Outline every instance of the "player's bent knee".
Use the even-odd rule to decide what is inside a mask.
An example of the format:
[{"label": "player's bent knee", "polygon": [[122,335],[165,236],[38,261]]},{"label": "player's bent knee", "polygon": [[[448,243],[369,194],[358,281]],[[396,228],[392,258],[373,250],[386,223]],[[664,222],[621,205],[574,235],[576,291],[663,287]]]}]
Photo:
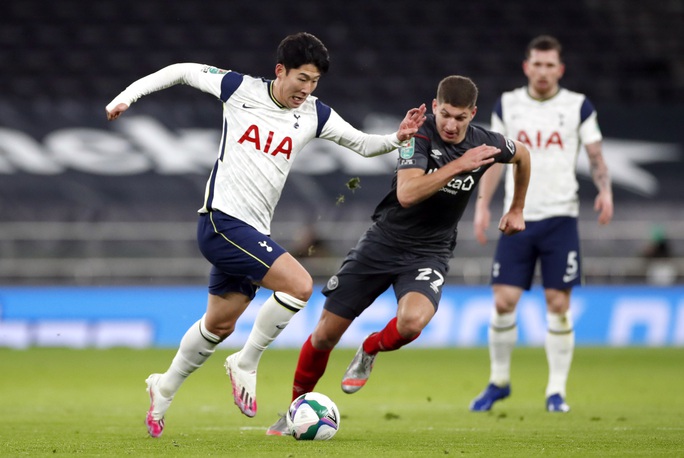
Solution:
[{"label": "player's bent knee", "polygon": [[298,282],[297,284],[293,284],[290,291],[282,291],[301,301],[306,302],[309,300],[313,292],[313,282],[309,276],[310,282]]},{"label": "player's bent knee", "polygon": [[547,311],[551,313],[562,315],[567,313],[570,308],[570,290],[561,290],[547,289],[545,292],[545,296],[547,304]]},{"label": "player's bent knee", "polygon": [[311,343],[314,348],[318,350],[332,350],[340,340],[341,336],[336,336],[323,333],[319,332],[314,332],[311,336]]},{"label": "player's bent knee", "polygon": [[220,341],[223,341],[233,333],[235,329],[235,322],[228,323],[219,323],[212,326],[207,325],[207,330],[218,337],[219,337]]},{"label": "player's bent knee", "polygon": [[568,313],[569,309],[569,305],[567,304],[547,304],[547,312],[559,315],[564,315]]},{"label": "player's bent knee", "polygon": [[516,308],[514,307],[495,307],[495,308],[497,315],[506,315],[510,314],[515,313]]},{"label": "player's bent knee", "polygon": [[419,335],[425,327],[428,324],[429,320],[424,320],[417,317],[415,318],[406,320],[398,320],[397,325],[397,330],[402,337],[407,338],[413,338]]},{"label": "player's bent knee", "polygon": [[311,276],[307,271],[302,269],[303,270],[290,273],[288,273],[288,277],[284,287],[279,290],[301,301],[305,302],[309,300],[313,292],[313,280]]},{"label": "player's bent knee", "polygon": [[503,300],[495,300],[495,308],[498,315],[506,314],[515,313],[517,303]]},{"label": "player's bent knee", "polygon": [[271,277],[262,282],[262,285],[271,290],[276,292],[283,293],[299,301],[306,302],[309,300],[313,292],[313,281],[311,277],[308,273],[301,275],[289,275],[276,278]]}]

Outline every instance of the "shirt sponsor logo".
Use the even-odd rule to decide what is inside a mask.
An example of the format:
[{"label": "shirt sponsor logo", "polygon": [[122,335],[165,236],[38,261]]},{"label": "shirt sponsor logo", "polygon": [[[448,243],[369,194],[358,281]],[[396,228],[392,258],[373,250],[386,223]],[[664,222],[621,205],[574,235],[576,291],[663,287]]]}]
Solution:
[{"label": "shirt sponsor logo", "polygon": [[[464,176],[466,177],[460,176],[456,177],[451,180],[447,185],[441,188],[439,191],[454,195],[458,195],[459,191],[464,191],[468,192],[472,190],[476,183],[474,179],[471,175]],[[439,169],[435,168],[427,171],[427,175],[435,172]]]},{"label": "shirt sponsor logo", "polygon": [[253,143],[255,149],[274,156],[278,154],[284,154],[289,161],[293,147],[293,141],[291,137],[287,136],[280,141],[275,148],[271,148],[275,144],[274,139],[276,133],[272,131],[268,131],[265,143],[262,149],[262,137],[258,125],[250,125],[240,139],[239,138],[238,143],[242,144],[246,142]]},{"label": "shirt sponsor logo", "polygon": [[541,131],[538,131],[529,133],[523,130],[518,133],[517,139],[530,149],[545,149],[556,148],[562,150],[565,148],[561,134],[557,131],[552,132],[547,135]]}]

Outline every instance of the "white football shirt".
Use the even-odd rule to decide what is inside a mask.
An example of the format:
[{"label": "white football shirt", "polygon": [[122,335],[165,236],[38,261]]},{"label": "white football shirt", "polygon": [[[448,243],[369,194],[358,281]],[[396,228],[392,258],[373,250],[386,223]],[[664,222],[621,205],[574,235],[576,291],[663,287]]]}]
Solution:
[{"label": "white football shirt", "polygon": [[[526,86],[502,94],[495,106],[491,121],[491,129],[524,144],[530,150],[531,174],[523,213],[525,220],[534,221],[556,216],[570,216],[577,217],[579,213],[578,184],[576,173],[576,163],[581,146],[602,140],[595,109],[585,95],[562,88],[554,97],[541,101],[535,99],[530,96]],[[513,171],[512,167],[506,167],[504,208],[510,208],[514,189]]]},{"label": "white football shirt", "polygon": [[223,127],[217,160],[207,181],[204,203],[198,212],[205,213],[215,209],[248,223],[262,233],[269,234],[272,217],[293,162],[304,146],[316,137],[333,141],[366,157],[387,153],[401,145],[396,134],[382,135],[366,134],[354,128],[329,107],[310,95],[300,107],[292,109],[282,106],[273,95],[273,81],[201,64],[184,63],[172,65],[134,82],[106,106],[109,112],[119,103],[130,105],[142,96],[178,84],[186,84],[216,96],[223,102]]}]

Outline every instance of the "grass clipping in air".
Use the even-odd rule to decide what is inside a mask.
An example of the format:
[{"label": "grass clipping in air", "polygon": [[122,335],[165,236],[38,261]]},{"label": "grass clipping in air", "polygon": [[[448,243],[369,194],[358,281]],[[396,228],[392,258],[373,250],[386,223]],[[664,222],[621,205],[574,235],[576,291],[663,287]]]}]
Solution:
[{"label": "grass clipping in air", "polygon": [[[353,192],[358,189],[361,188],[361,184],[360,186],[361,179],[358,177],[353,177],[355,178],[351,178],[346,184],[346,187]],[[341,193],[336,200],[336,205],[340,205],[344,203],[345,201],[345,196]]]}]

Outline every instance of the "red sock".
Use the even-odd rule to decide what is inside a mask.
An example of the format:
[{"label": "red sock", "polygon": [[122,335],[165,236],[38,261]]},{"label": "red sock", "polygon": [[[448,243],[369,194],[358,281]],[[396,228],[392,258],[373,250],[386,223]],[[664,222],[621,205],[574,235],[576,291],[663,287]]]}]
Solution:
[{"label": "red sock", "polygon": [[397,319],[395,316],[386,326],[382,331],[372,334],[364,341],[363,346],[365,352],[372,355],[382,351],[391,351],[396,350],[418,338],[420,333],[413,337],[409,338],[402,337],[397,330]]},{"label": "red sock", "polygon": [[311,343],[311,337],[310,335],[301,348],[297,366],[295,371],[292,394],[292,400],[305,393],[312,392],[318,381],[324,373],[328,362],[329,356],[332,350],[316,350]]}]

